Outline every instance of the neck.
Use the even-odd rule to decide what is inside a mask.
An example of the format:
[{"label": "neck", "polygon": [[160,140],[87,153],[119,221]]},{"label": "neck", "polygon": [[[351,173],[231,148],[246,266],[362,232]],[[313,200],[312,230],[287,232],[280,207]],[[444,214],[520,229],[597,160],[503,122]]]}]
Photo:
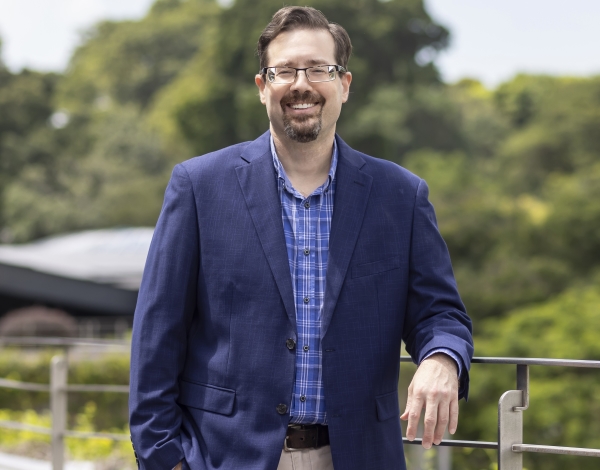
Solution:
[{"label": "neck", "polygon": [[296,189],[305,196],[309,195],[317,188],[324,183],[328,176],[330,168],[334,142],[334,132],[327,136],[321,134],[314,142],[302,143],[290,140],[285,134],[281,136],[274,132],[271,125],[271,131],[278,157],[288,177]]}]

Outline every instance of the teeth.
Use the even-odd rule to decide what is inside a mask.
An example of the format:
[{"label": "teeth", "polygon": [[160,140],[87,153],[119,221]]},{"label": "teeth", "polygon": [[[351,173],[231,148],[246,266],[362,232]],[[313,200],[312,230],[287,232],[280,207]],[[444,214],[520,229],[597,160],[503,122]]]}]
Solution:
[{"label": "teeth", "polygon": [[298,104],[294,104],[290,106],[294,109],[304,109],[309,108],[315,106],[315,103],[300,103]]}]

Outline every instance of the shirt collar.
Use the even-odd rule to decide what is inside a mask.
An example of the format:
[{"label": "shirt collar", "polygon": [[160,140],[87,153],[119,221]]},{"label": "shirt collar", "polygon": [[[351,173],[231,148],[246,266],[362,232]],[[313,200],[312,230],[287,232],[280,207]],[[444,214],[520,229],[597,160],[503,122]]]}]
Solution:
[{"label": "shirt collar", "polygon": [[[285,188],[292,193],[296,192],[288,178],[276,152],[276,151],[272,134],[270,137],[270,145],[272,156],[277,178],[283,180]],[[315,194],[327,191],[334,179],[337,167],[338,157],[338,152],[337,143],[334,137],[334,142],[330,168],[327,180],[318,188],[312,193]]]}]

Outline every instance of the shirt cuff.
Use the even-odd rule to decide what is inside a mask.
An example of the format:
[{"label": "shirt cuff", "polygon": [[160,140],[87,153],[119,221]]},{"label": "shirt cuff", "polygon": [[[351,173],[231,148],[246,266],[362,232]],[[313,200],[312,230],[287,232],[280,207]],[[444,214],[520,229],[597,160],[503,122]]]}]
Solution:
[{"label": "shirt cuff", "polygon": [[458,356],[451,350],[446,348],[439,348],[431,351],[422,359],[424,360],[435,354],[440,353],[441,353],[445,354],[453,359],[456,363],[458,371],[458,377],[460,378],[462,375],[462,362]]}]

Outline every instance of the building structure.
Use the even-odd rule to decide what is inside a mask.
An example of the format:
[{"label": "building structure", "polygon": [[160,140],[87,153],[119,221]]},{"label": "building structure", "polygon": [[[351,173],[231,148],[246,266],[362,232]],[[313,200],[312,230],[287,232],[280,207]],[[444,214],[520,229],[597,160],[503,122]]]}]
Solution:
[{"label": "building structure", "polygon": [[62,310],[76,318],[81,327],[80,333],[86,336],[95,336],[126,328],[131,324],[145,262],[154,228],[139,227],[92,230],[47,238],[32,243],[20,245],[0,245],[0,317],[16,309],[36,305]]}]

